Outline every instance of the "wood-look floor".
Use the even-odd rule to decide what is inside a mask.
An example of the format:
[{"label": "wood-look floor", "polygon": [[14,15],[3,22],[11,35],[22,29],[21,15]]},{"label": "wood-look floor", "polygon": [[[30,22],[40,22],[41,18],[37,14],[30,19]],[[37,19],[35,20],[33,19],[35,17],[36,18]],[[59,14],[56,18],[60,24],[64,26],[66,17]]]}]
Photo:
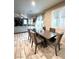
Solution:
[{"label": "wood-look floor", "polygon": [[[31,44],[29,40],[28,39],[28,33],[22,33],[18,34],[14,34],[14,58],[17,59],[65,59],[65,48],[64,50],[65,47],[63,43],[65,42],[61,43],[61,49],[62,50],[58,51],[58,56],[55,56],[54,48],[49,46],[45,48],[40,46],[38,46],[37,52],[38,53],[34,54],[34,44],[32,48],[31,45]],[[62,41],[63,41],[63,40],[62,39]]]}]

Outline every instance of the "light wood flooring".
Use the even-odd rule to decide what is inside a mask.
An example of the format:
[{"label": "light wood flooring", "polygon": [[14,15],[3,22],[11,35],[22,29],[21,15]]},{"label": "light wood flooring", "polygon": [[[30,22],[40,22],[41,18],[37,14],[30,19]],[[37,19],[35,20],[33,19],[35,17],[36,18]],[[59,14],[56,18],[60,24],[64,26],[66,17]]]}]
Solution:
[{"label": "light wood flooring", "polygon": [[49,46],[45,48],[40,46],[38,46],[37,52],[38,53],[34,54],[34,44],[32,48],[31,46],[31,43],[28,39],[28,33],[22,33],[18,34],[14,34],[14,58],[17,59],[65,59],[65,45],[63,44],[64,42],[62,39],[63,43],[61,43],[61,49],[62,50],[58,51],[58,56],[55,56],[54,48]]}]

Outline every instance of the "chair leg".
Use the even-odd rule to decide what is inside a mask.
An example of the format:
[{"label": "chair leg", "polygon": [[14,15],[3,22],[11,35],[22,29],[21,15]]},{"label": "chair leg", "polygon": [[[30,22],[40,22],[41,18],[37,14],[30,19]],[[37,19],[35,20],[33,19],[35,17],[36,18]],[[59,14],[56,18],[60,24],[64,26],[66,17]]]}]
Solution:
[{"label": "chair leg", "polygon": [[35,53],[33,54],[36,54],[37,46],[36,44],[35,46]]},{"label": "chair leg", "polygon": [[55,54],[57,57],[57,46],[55,46]]},{"label": "chair leg", "polygon": [[30,42],[31,42],[31,38],[29,37],[30,38]]},{"label": "chair leg", "polygon": [[60,44],[58,44],[58,48],[60,51]]},{"label": "chair leg", "polygon": [[32,48],[33,45],[33,40],[31,46]]}]

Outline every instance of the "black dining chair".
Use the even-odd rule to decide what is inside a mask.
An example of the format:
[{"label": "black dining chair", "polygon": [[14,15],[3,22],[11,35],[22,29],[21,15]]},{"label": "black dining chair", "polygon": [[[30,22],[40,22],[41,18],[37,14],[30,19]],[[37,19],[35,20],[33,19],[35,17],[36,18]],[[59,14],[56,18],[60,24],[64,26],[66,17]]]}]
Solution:
[{"label": "black dining chair", "polygon": [[36,54],[37,48],[38,45],[43,43],[45,41],[43,39],[39,39],[41,38],[35,35],[37,34],[34,32],[33,33],[31,32],[32,43],[31,46],[32,47],[34,42],[35,46],[35,50],[34,54]]},{"label": "black dining chair", "polygon": [[43,30],[46,30],[46,27],[43,27]]},{"label": "black dining chair", "polygon": [[36,29],[35,28],[31,30],[35,31],[33,32],[36,32]]},{"label": "black dining chair", "polygon": [[54,32],[54,34],[56,30],[54,29],[56,28],[50,28],[49,30],[50,32]]}]

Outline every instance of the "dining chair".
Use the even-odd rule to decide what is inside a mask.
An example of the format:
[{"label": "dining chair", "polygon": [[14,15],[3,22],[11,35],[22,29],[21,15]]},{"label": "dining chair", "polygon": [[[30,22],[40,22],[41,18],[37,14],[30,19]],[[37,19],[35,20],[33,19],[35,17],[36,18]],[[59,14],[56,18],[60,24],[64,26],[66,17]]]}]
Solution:
[{"label": "dining chair", "polygon": [[53,45],[55,49],[55,54],[57,57],[57,47],[60,51],[60,42],[62,38],[63,34],[62,32],[62,34],[58,33],[57,33],[56,37],[53,39],[56,39],[55,42],[54,41],[52,45],[52,42],[50,42],[51,44],[51,48],[52,46]]},{"label": "dining chair", "polygon": [[35,46],[35,50],[34,54],[36,54],[37,48],[38,45],[43,43],[45,41],[42,39],[39,38],[41,37],[36,36],[36,33],[33,33],[31,32],[32,43],[31,46],[32,47],[34,42]]},{"label": "dining chair", "polygon": [[50,28],[49,31],[51,32],[55,32],[55,28]]},{"label": "dining chair", "polygon": [[46,27],[43,27],[43,30],[46,30]]},{"label": "dining chair", "polygon": [[64,33],[60,34],[58,32],[56,37],[56,41],[55,45],[56,43],[55,48],[55,53],[57,57],[57,46],[60,51],[60,44],[63,34]]}]

